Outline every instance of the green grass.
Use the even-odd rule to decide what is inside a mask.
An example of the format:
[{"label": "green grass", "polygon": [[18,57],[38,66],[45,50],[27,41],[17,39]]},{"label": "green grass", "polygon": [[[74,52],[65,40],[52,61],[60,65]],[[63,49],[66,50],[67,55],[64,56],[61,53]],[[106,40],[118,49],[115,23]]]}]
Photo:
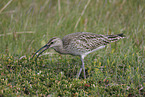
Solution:
[{"label": "green grass", "polygon": [[[90,0],[59,0],[36,0],[13,0],[5,9],[4,6],[11,0],[2,0],[0,3],[0,68],[0,96],[105,96],[145,96],[145,41],[145,4],[145,0],[91,0],[87,6],[87,2]],[[47,43],[50,38],[55,37],[62,37],[68,34],[81,31],[85,31],[94,33],[99,34],[115,34],[124,33],[127,38],[121,40],[108,46],[107,48],[100,50],[88,55],[85,59],[85,64],[87,79],[83,79],[83,74],[81,74],[80,78],[76,80],[76,75],[79,70],[81,62],[79,57],[75,57],[68,55],[61,55],[57,53],[50,49],[46,51],[53,53],[38,58],[37,63],[33,60],[29,60],[35,52],[46,43]],[[84,10],[85,6],[88,7]],[[83,9],[84,13],[82,15]],[[75,24],[78,22],[78,25]]]}]

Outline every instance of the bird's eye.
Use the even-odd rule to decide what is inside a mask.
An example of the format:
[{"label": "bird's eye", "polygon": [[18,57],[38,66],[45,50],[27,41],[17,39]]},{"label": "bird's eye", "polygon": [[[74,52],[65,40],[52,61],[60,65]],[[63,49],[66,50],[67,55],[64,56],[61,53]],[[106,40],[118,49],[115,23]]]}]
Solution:
[{"label": "bird's eye", "polygon": [[54,42],[51,42],[52,45]]}]

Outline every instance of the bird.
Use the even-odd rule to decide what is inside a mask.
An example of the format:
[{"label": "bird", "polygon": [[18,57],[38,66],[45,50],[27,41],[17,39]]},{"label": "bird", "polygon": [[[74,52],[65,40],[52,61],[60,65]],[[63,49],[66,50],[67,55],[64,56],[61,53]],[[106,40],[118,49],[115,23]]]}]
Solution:
[{"label": "bird", "polygon": [[36,59],[37,61],[37,59],[46,49],[51,48],[52,48],[57,52],[61,54],[69,54],[75,56],[80,56],[81,62],[82,64],[76,78],[80,78],[79,77],[81,73],[83,68],[84,79],[86,79],[85,71],[84,60],[85,56],[93,52],[103,48],[108,44],[112,42],[114,42],[120,39],[126,38],[125,37],[123,33],[115,35],[106,35],[98,34],[87,32],[75,32],[77,33],[72,33],[65,36],[61,39],[61,38],[54,37],[49,40],[48,43],[41,48],[37,51],[34,54],[32,58],[40,51],[42,51],[37,55]]}]

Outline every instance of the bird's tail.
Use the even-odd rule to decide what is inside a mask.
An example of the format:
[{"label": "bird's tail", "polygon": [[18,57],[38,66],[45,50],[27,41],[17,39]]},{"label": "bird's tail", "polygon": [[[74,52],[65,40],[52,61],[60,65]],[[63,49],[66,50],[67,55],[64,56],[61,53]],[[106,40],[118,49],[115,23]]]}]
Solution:
[{"label": "bird's tail", "polygon": [[113,35],[106,35],[107,39],[111,42],[114,42],[120,39],[126,38],[125,37],[125,36],[122,32],[121,34]]},{"label": "bird's tail", "polygon": [[121,34],[116,34],[122,38],[125,38],[125,36],[122,32]]}]

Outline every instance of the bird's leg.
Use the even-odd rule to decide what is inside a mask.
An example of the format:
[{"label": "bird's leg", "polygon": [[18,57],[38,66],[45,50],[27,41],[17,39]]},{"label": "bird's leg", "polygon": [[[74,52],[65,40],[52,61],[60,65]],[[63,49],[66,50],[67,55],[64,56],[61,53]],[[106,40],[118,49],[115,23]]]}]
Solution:
[{"label": "bird's leg", "polygon": [[78,79],[82,70],[82,65],[79,72],[77,75],[77,79]]},{"label": "bird's leg", "polygon": [[81,58],[83,71],[84,73],[84,79],[86,79],[85,70],[84,62],[84,58]]},{"label": "bird's leg", "polygon": [[84,76],[85,80],[86,78],[85,71],[84,62],[84,58],[82,56],[81,59],[82,64],[79,72],[77,76],[78,79],[83,68]]}]

